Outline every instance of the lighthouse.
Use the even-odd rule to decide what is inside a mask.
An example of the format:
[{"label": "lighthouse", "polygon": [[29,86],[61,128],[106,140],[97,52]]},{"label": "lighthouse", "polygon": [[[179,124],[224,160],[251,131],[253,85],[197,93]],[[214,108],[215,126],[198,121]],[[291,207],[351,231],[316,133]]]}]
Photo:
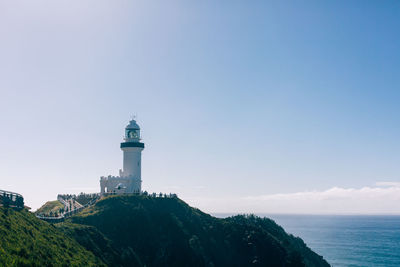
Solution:
[{"label": "lighthouse", "polygon": [[119,176],[104,176],[100,177],[100,191],[102,195],[109,193],[123,194],[128,193],[141,193],[141,153],[144,148],[144,143],[141,142],[140,128],[136,121],[133,118],[125,128],[125,133],[123,142],[119,145],[123,153],[123,169],[119,171]]}]

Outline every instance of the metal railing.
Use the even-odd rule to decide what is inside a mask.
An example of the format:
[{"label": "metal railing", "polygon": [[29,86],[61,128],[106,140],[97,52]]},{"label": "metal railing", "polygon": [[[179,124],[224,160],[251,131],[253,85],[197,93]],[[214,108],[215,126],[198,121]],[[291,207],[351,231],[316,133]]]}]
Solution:
[{"label": "metal railing", "polygon": [[93,205],[97,200],[98,200],[99,196],[96,198],[94,198],[86,204],[80,207],[67,212],[62,213],[58,216],[48,216],[36,215],[36,217],[42,220],[53,223],[56,223],[64,221],[65,219],[74,215],[86,208]]},{"label": "metal railing", "polygon": [[5,207],[9,206],[13,207],[22,208],[24,207],[24,200],[23,196],[17,193],[3,190],[0,190],[0,205],[4,206]]},{"label": "metal railing", "polygon": [[[143,192],[139,192],[127,194],[120,194],[113,192],[109,192],[101,194],[91,194],[96,196],[86,204],[80,207],[67,212],[60,213],[60,215],[58,216],[50,216],[36,215],[36,217],[42,220],[52,223],[56,223],[64,221],[65,219],[74,215],[86,208],[95,204],[97,200],[98,200],[102,197],[104,197],[112,195],[141,195],[154,198],[177,198],[177,194],[171,193],[168,194],[164,193],[149,193],[145,191]],[[60,201],[65,205],[66,201]],[[59,198],[62,198],[62,195],[59,195]]]}]

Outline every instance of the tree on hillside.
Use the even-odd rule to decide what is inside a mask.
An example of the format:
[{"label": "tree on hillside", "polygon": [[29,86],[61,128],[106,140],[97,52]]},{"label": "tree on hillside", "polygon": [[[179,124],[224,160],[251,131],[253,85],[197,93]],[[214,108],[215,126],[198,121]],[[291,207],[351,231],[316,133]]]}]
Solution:
[{"label": "tree on hillside", "polygon": [[18,196],[16,200],[16,206],[21,208],[24,207],[24,201],[23,197],[19,196]]},{"label": "tree on hillside", "polygon": [[3,206],[7,208],[10,206],[11,201],[9,197],[4,193],[3,198]]}]

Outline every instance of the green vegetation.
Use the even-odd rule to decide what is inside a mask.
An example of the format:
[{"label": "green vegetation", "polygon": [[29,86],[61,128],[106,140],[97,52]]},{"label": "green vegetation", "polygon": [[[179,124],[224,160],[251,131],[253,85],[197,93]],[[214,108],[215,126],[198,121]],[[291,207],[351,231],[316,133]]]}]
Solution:
[{"label": "green vegetation", "polygon": [[251,266],[330,266],[323,258],[310,250],[301,239],[288,234],[272,220],[253,216],[237,216],[224,219],[218,219],[191,207],[177,198],[157,198],[146,196],[112,196],[104,199],[63,223],[58,224],[57,228],[73,238],[99,258],[109,266]]},{"label": "green vegetation", "polygon": [[96,200],[99,197],[98,194],[89,194],[81,193],[75,197],[75,200],[79,203],[84,206],[85,205],[92,201]]},{"label": "green vegetation", "polygon": [[65,235],[52,225],[38,219],[30,212],[25,209],[19,210],[15,210],[11,208],[6,208],[0,207],[0,266],[105,266],[102,262],[73,239]]},{"label": "green vegetation", "polygon": [[[64,222],[53,225],[38,219],[25,209],[0,208],[0,266],[312,266],[330,266],[323,258],[310,250],[301,239],[288,234],[272,220],[253,216],[236,216],[224,219],[218,219],[189,206],[175,197],[167,198],[159,197],[124,195],[126,196],[111,196],[99,201],[93,206],[68,219]],[[57,206],[47,202],[42,210],[51,211]]]},{"label": "green vegetation", "polygon": [[54,215],[58,213],[60,213],[60,211],[64,209],[64,206],[60,201],[56,200],[54,201],[49,201],[47,202],[41,207],[37,210],[36,210],[35,214],[39,214]]}]

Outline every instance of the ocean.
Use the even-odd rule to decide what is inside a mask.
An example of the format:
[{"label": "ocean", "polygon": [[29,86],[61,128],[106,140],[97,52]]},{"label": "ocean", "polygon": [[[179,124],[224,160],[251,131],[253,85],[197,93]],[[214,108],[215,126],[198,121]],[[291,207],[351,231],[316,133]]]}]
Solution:
[{"label": "ocean", "polygon": [[[369,266],[380,267],[400,267],[400,216],[362,216],[294,215],[277,215],[257,214],[258,216],[271,218],[288,232],[303,239],[306,244],[314,251],[321,255],[333,266],[356,266],[365,267]],[[213,214],[217,217],[225,217],[230,216],[233,214]]]}]

